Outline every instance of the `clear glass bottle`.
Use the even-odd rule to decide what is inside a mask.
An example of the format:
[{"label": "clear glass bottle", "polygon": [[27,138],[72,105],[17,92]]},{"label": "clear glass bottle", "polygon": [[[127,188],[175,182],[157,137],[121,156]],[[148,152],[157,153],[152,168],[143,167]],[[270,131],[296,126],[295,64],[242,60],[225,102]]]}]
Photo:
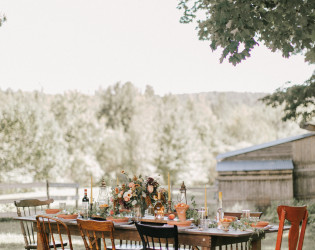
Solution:
[{"label": "clear glass bottle", "polygon": [[154,215],[156,219],[163,219],[164,217],[164,211],[165,209],[162,203],[161,197],[161,193],[159,191],[158,194],[158,199],[154,207]]},{"label": "clear glass bottle", "polygon": [[109,195],[110,197],[108,190],[108,189],[104,180],[105,179],[102,179],[102,183],[101,184],[99,193],[97,201],[100,206],[110,205],[109,204]]},{"label": "clear glass bottle", "polygon": [[82,200],[82,210],[84,219],[87,219],[88,218],[89,206],[89,198],[87,196],[87,189],[84,189],[84,196]]},{"label": "clear glass bottle", "polygon": [[222,220],[224,216],[224,213],[222,205],[222,192],[219,192],[219,204],[217,212],[217,222],[220,222],[221,218]]}]

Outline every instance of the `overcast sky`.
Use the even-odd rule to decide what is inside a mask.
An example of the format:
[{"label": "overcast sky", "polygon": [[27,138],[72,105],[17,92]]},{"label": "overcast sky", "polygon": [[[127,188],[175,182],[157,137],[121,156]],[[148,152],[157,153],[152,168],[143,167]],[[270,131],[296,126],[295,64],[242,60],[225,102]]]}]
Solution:
[{"label": "overcast sky", "polygon": [[210,41],[202,42],[198,40],[195,25],[179,24],[181,13],[176,7],[178,1],[173,0],[1,0],[0,13],[4,13],[8,20],[0,29],[0,89],[42,90],[48,93],[61,93],[72,88],[92,95],[99,87],[105,88],[117,82],[130,81],[142,91],[146,85],[151,85],[157,94],[176,93],[189,93],[211,91],[230,91],[271,92],[288,81],[300,83],[310,77],[314,68],[305,63],[303,56],[294,56],[289,59],[282,58],[281,53],[272,53],[261,45],[253,51],[252,57],[235,67],[226,62],[219,64],[220,50],[213,53],[209,47]]}]

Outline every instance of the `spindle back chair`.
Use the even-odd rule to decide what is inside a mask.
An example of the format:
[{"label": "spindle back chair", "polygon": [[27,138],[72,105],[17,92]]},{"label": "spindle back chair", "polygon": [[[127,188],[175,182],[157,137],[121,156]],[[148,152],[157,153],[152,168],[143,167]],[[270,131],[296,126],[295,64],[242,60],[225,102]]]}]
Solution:
[{"label": "spindle back chair", "polygon": [[[70,247],[67,249],[73,250],[70,231],[69,230],[66,224],[60,220],[59,219],[48,216],[42,215],[38,215],[37,217],[36,215],[37,226],[40,238],[42,243],[44,247],[44,249],[54,248],[54,249],[58,248],[65,249],[65,245],[66,246]],[[63,234],[67,233],[68,239],[68,243],[63,241],[62,234]],[[55,228],[56,226],[58,233],[54,233],[53,228]],[[59,239],[57,243],[56,238],[60,238]]]},{"label": "spindle back chair", "polygon": [[[142,241],[143,248],[144,250],[148,249],[172,249],[177,250],[179,249],[178,236],[178,230],[176,225],[172,226],[155,226],[136,223],[136,227],[138,231]],[[174,246],[171,248],[170,245],[170,244]]]},{"label": "spindle back chair", "polygon": [[80,233],[84,243],[85,247],[87,250],[92,249],[97,249],[97,250],[101,249],[101,242],[98,241],[99,238],[103,242],[104,248],[105,249],[107,249],[106,240],[104,239],[108,238],[108,234],[111,241],[111,249],[116,250],[115,243],[114,235],[113,234],[114,230],[114,226],[113,222],[109,221],[82,220],[78,219],[77,220],[78,226],[80,230]]},{"label": "spindle back chair", "polygon": [[[31,216],[35,215],[39,212],[49,207],[49,206],[54,200],[52,199],[41,201],[37,199],[25,199],[18,201],[14,201],[14,203],[17,209],[17,213],[18,217]],[[37,249],[37,239],[32,222],[22,221],[20,221],[21,230],[24,238],[25,245],[25,249]]]}]

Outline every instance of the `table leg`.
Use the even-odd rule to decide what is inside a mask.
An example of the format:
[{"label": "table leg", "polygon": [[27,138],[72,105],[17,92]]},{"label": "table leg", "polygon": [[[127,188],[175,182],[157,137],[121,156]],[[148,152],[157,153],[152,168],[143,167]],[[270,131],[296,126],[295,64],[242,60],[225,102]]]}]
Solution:
[{"label": "table leg", "polygon": [[44,250],[44,245],[42,241],[42,239],[39,232],[37,232],[37,249],[40,250]]},{"label": "table leg", "polygon": [[259,239],[257,240],[253,240],[251,244],[252,246],[252,250],[261,250],[261,240]]}]

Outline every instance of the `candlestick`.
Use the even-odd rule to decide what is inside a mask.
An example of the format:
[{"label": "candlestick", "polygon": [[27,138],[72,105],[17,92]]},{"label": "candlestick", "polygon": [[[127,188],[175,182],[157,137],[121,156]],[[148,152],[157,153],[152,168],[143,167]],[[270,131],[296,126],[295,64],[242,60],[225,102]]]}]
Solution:
[{"label": "candlestick", "polygon": [[172,201],[170,200],[168,200],[168,208],[167,213],[170,214],[172,213],[172,207],[171,209],[172,203]]},{"label": "candlestick", "polygon": [[168,171],[168,201],[171,201],[171,194],[170,181],[170,176]]},{"label": "candlestick", "polygon": [[207,193],[206,184],[205,187],[205,216],[207,216]]},{"label": "candlestick", "polygon": [[93,178],[91,175],[91,193],[90,200],[91,198],[91,203],[93,203]]}]

